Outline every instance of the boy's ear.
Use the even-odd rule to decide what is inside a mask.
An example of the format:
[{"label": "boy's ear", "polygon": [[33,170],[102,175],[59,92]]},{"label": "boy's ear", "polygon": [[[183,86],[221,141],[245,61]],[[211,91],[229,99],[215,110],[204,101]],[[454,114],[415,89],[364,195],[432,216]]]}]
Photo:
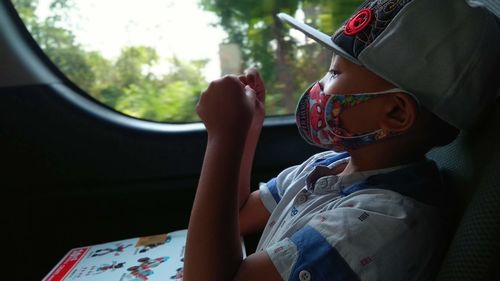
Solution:
[{"label": "boy's ear", "polygon": [[412,97],[407,94],[403,93],[393,93],[395,94],[388,95],[383,109],[380,127],[386,132],[397,133],[406,131],[412,127],[416,120],[417,115],[418,107],[416,103]]}]

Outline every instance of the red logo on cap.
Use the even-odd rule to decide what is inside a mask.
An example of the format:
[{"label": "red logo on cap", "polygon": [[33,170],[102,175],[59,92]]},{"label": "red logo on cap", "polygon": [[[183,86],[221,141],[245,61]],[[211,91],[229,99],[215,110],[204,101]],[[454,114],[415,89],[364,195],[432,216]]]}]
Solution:
[{"label": "red logo on cap", "polygon": [[364,29],[371,22],[373,13],[371,9],[367,8],[363,8],[365,9],[362,9],[356,14],[349,19],[346,25],[343,33],[349,36],[352,36],[358,33]]}]

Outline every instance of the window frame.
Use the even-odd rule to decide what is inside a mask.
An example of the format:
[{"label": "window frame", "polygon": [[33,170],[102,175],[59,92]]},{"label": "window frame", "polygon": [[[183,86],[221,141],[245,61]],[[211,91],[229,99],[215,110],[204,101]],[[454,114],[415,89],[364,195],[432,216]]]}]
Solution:
[{"label": "window frame", "polygon": [[[31,35],[12,3],[8,1],[1,1],[0,6],[0,38],[8,48],[4,50],[2,45],[0,60],[10,62],[4,65],[15,65],[14,69],[0,68],[0,88],[17,86],[38,85],[48,85],[61,97],[94,117],[117,126],[149,132],[170,133],[176,133],[206,131],[202,122],[178,123],[165,123],[137,118],[120,112],[106,105],[95,99],[68,78],[48,57]],[[294,114],[279,116],[266,116],[263,127],[270,127],[295,124]]]}]

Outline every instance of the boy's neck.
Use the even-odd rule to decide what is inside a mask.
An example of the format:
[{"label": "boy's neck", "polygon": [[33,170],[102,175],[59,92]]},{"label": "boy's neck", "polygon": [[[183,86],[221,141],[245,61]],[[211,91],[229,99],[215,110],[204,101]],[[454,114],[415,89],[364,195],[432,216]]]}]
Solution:
[{"label": "boy's neck", "polygon": [[381,169],[404,165],[424,160],[426,155],[420,154],[404,153],[404,151],[388,151],[382,148],[378,149],[366,148],[360,148],[360,149],[349,151],[351,157],[345,168],[339,175],[347,175],[356,172]]}]

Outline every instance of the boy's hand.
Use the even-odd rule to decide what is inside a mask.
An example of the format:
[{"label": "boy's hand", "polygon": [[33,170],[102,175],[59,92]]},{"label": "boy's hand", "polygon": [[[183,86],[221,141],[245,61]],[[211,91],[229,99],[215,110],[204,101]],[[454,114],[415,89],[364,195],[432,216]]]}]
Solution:
[{"label": "boy's hand", "polygon": [[254,132],[258,135],[262,126],[265,115],[264,107],[265,91],[264,84],[259,74],[255,68],[250,68],[242,75],[238,77],[229,75],[211,82],[206,90],[202,94],[196,109],[198,114],[205,125],[210,136],[234,136],[240,133],[247,135],[249,129]]},{"label": "boy's hand", "polygon": [[246,135],[252,121],[255,110],[256,97],[255,92],[248,85],[244,85],[236,76],[225,76],[211,82],[206,90],[202,93],[196,109],[199,116],[205,125],[209,136],[236,136],[240,134]]},{"label": "boy's hand", "polygon": [[262,126],[265,116],[265,111],[264,106],[266,91],[263,80],[261,78],[258,72],[255,68],[250,68],[245,71],[245,75],[239,76],[239,80],[245,85],[251,86],[249,87],[254,90],[257,98],[255,105],[255,111],[251,126],[251,130],[260,130]]}]

